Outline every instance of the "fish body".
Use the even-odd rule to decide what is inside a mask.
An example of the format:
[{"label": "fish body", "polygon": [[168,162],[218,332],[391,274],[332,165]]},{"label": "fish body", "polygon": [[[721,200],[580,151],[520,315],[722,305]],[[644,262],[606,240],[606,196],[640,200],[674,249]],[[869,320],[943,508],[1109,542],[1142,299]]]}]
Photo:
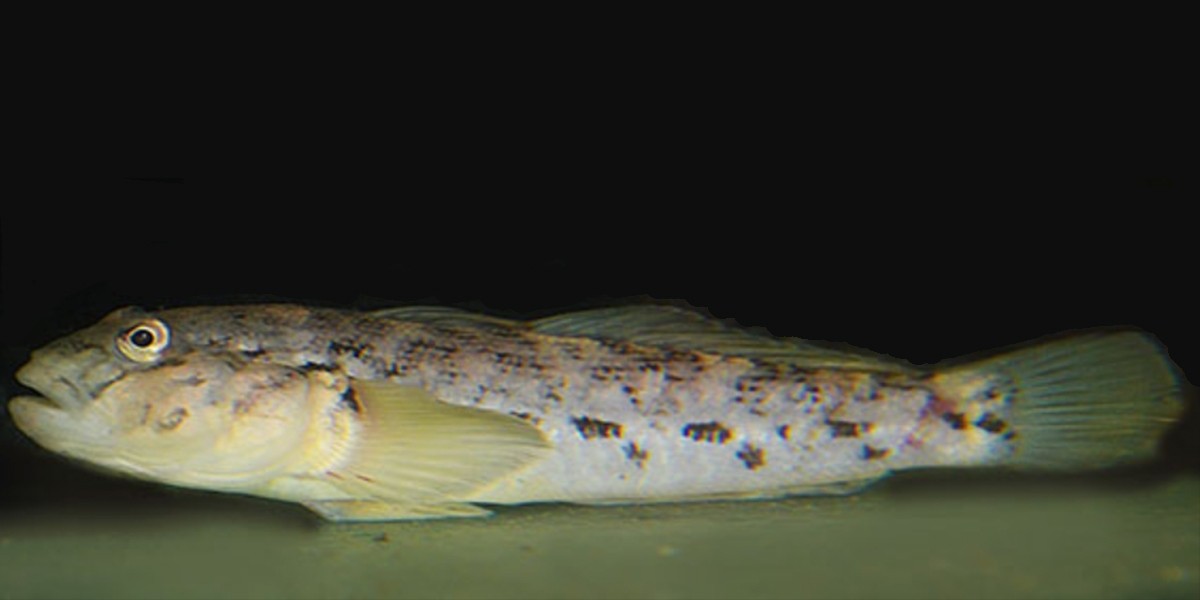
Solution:
[{"label": "fish body", "polygon": [[259,495],[300,502],[335,521],[485,515],[474,503],[574,502],[603,504],[852,492],[898,469],[935,466],[1010,465],[1043,468],[1099,467],[1145,458],[1181,409],[1178,378],[1159,347],[1145,333],[1085,333],[976,362],[924,368],[872,353],[754,334],[677,309],[648,307],[587,311],[530,322],[515,322],[449,309],[419,307],[367,313],[284,305],[177,308],[151,314],[133,308],[116,311],[95,326],[38,350],[17,378],[50,399],[17,398],[10,407],[20,429],[51,450],[116,470],[171,484]]}]

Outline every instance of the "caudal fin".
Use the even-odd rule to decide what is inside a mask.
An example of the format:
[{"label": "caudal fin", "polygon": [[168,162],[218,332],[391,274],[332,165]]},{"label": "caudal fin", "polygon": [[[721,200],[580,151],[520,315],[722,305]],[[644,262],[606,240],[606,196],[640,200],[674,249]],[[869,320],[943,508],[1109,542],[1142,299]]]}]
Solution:
[{"label": "caudal fin", "polygon": [[1174,367],[1159,344],[1149,334],[1128,331],[1087,333],[1058,339],[966,365],[958,369],[998,378],[1010,384],[1014,452],[1008,463],[1021,469],[1094,469],[1151,459],[1165,431],[1181,416],[1183,405],[1180,383]]}]

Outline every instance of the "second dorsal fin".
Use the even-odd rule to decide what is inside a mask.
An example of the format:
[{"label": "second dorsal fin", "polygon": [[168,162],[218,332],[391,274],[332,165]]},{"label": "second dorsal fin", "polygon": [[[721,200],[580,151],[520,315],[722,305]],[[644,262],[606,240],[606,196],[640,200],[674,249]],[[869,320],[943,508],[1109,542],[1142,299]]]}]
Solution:
[{"label": "second dorsal fin", "polygon": [[665,306],[635,306],[591,310],[559,315],[531,322],[530,326],[535,332],[547,335],[590,338],[683,350],[719,353],[797,365],[810,368],[861,368],[890,371],[909,370],[909,365],[899,360],[852,348],[835,348],[794,338],[778,338],[729,325],[693,312]]}]

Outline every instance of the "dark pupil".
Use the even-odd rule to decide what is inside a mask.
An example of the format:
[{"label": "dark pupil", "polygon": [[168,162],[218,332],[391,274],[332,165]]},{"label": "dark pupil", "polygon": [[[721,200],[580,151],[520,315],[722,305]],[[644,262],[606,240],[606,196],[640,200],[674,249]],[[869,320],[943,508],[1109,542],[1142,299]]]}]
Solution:
[{"label": "dark pupil", "polygon": [[145,348],[151,345],[154,341],[154,335],[148,329],[140,329],[133,332],[130,337],[130,342],[134,345],[140,348]]}]

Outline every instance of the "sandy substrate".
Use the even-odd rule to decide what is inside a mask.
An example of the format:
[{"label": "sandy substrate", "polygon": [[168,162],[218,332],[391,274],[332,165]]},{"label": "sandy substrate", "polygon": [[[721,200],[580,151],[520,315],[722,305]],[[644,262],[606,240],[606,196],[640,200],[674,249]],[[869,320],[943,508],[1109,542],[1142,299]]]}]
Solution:
[{"label": "sandy substrate", "polygon": [[595,508],[559,505],[501,508],[492,519],[339,526],[321,523],[293,506],[212,496],[148,511],[28,506],[0,513],[0,597],[7,598],[436,598],[1200,598],[1200,478],[1178,477],[1164,482],[1130,487],[1020,485],[922,486],[893,481],[851,498],[798,498],[781,501]]}]

